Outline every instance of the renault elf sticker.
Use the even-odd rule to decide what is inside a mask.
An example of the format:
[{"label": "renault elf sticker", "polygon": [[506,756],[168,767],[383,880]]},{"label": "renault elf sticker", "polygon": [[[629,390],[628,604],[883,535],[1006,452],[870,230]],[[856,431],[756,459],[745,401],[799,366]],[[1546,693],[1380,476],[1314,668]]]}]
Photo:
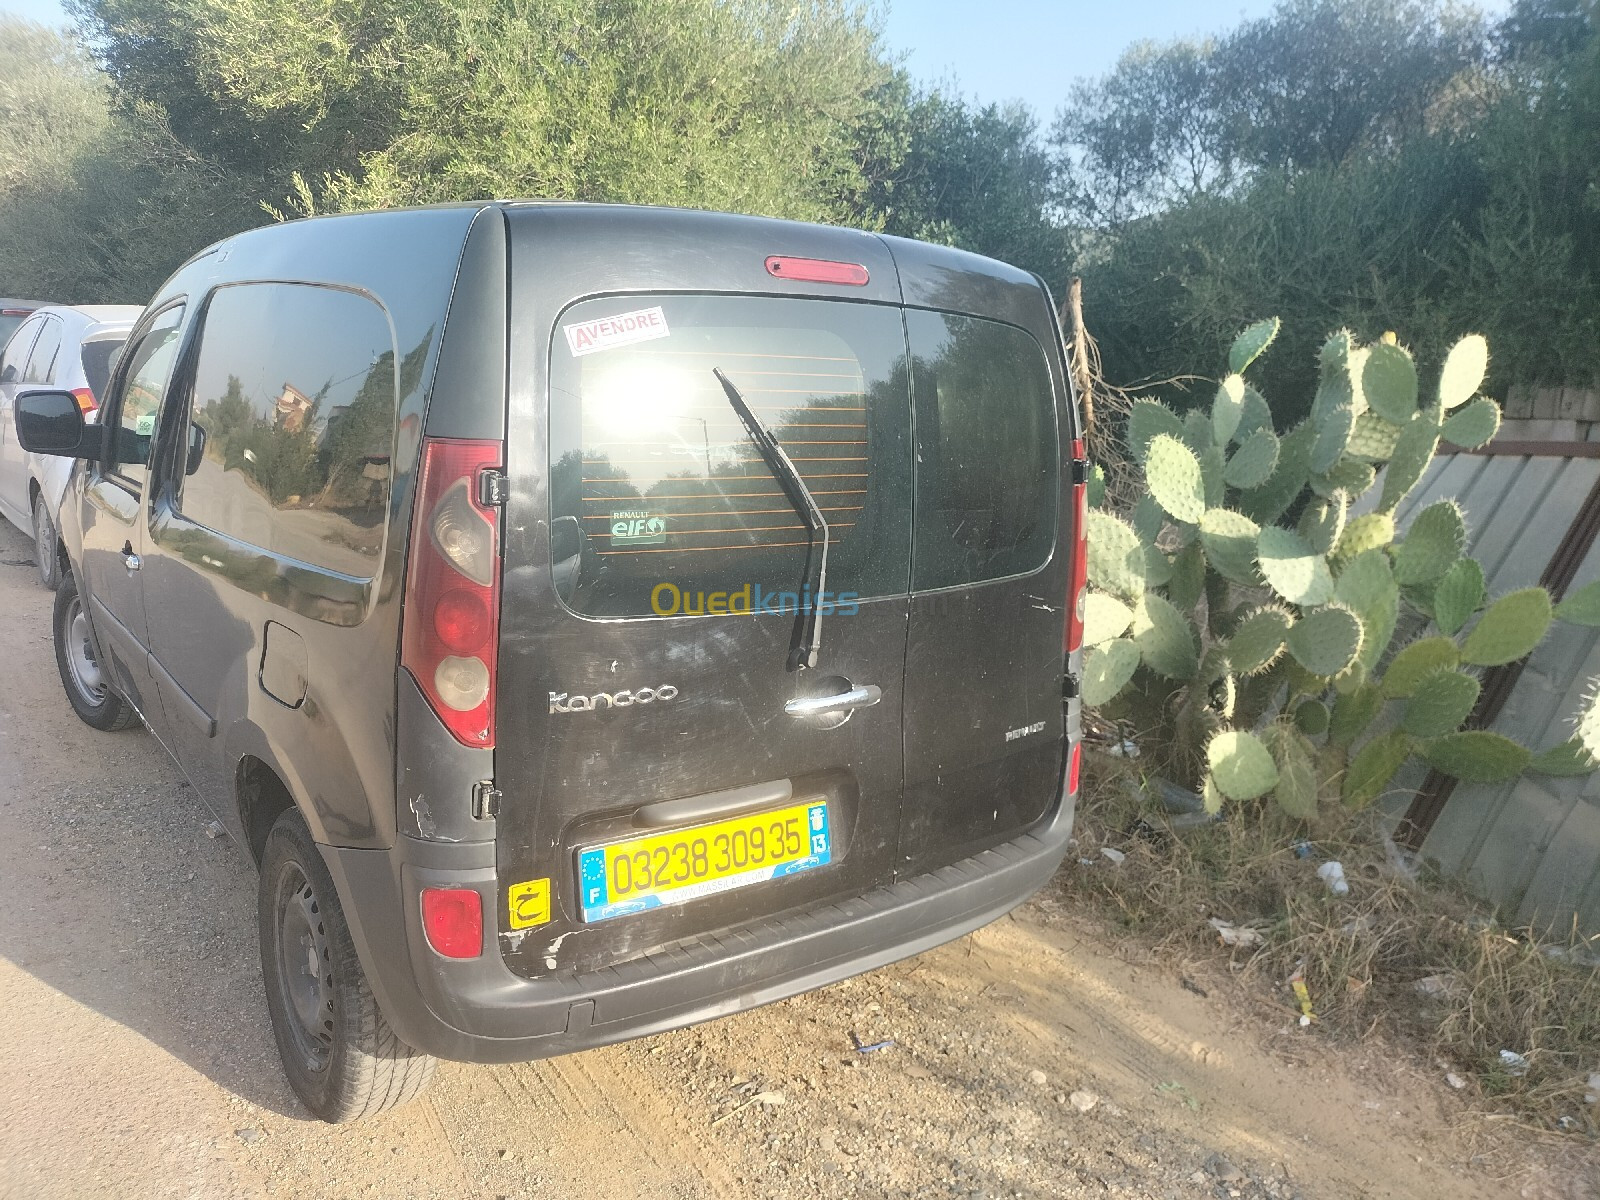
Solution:
[{"label": "renault elf sticker", "polygon": [[663,309],[659,305],[610,317],[568,324],[562,327],[572,355],[576,357],[631,344],[670,336]]},{"label": "renault elf sticker", "polygon": [[665,518],[645,510],[623,510],[612,512],[610,529],[612,545],[630,545],[659,544],[665,542],[667,533],[667,523]]},{"label": "renault elf sticker", "polygon": [[511,885],[508,890],[509,924],[512,930],[531,928],[548,923],[551,918],[550,881],[547,877]]}]

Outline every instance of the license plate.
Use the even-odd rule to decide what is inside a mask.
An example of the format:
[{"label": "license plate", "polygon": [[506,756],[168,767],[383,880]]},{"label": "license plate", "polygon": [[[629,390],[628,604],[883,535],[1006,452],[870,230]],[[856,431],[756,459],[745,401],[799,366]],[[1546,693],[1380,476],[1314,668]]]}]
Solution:
[{"label": "license plate", "polygon": [[820,867],[830,862],[831,840],[827,803],[819,801],[795,805],[784,809],[582,849],[577,853],[583,921],[594,922],[675,904]]}]

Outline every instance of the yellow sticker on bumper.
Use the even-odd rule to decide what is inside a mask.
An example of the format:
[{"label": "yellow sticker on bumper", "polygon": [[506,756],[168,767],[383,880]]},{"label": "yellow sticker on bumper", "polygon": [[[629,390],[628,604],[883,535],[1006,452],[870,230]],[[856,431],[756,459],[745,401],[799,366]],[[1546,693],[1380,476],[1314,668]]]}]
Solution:
[{"label": "yellow sticker on bumper", "polygon": [[550,891],[550,880],[546,877],[512,885],[508,890],[510,929],[515,930],[539,926],[549,922],[551,918]]}]

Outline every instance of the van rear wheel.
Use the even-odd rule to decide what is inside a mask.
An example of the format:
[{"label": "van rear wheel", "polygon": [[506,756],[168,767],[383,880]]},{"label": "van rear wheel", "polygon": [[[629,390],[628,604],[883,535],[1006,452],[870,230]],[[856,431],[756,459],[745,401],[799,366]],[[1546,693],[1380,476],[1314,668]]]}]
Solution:
[{"label": "van rear wheel", "polygon": [[128,728],[138,718],[135,710],[111,688],[106,668],[101,663],[74,574],[69,571],[63,575],[56,592],[52,623],[58,671],[70,703],[80,719],[95,729],[111,732]]},{"label": "van rear wheel", "polygon": [[274,1034],[289,1084],[308,1109],[326,1122],[339,1123],[377,1114],[415,1098],[431,1079],[437,1061],[399,1040],[379,1008],[362,971],[333,881],[300,813],[292,807],[280,816],[268,836],[261,866],[258,902],[260,944],[266,996]]}]

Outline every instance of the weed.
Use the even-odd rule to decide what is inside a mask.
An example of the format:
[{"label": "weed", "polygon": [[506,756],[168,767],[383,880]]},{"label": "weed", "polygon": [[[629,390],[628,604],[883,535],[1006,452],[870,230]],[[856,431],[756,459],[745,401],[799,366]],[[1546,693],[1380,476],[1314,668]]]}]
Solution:
[{"label": "weed", "polygon": [[[1307,828],[1267,799],[1232,810],[1228,819],[1175,834],[1127,782],[1137,782],[1137,763],[1092,753],[1086,765],[1086,790],[1079,816],[1079,854],[1096,865],[1064,871],[1065,890],[1156,948],[1228,955],[1243,978],[1270,990],[1288,1014],[1299,1014],[1287,981],[1298,967],[1312,996],[1318,1030],[1334,1038],[1384,1037],[1459,1074],[1490,1108],[1543,1126],[1600,1135],[1600,1106],[1584,1102],[1589,1074],[1600,1070],[1600,939],[1564,938],[1499,925],[1491,911],[1424,869],[1418,878],[1386,841],[1378,815],[1330,806],[1312,827],[1310,854],[1296,854]],[[1265,940],[1255,949],[1225,948],[1208,922],[1212,918],[1262,924]],[[1317,874],[1318,865],[1333,858],[1343,863],[1351,891],[1335,896]],[[1126,854],[1120,866],[1098,859],[1099,846],[1113,846]],[[1502,1049],[1524,1057],[1526,1066],[1502,1059]]]}]

